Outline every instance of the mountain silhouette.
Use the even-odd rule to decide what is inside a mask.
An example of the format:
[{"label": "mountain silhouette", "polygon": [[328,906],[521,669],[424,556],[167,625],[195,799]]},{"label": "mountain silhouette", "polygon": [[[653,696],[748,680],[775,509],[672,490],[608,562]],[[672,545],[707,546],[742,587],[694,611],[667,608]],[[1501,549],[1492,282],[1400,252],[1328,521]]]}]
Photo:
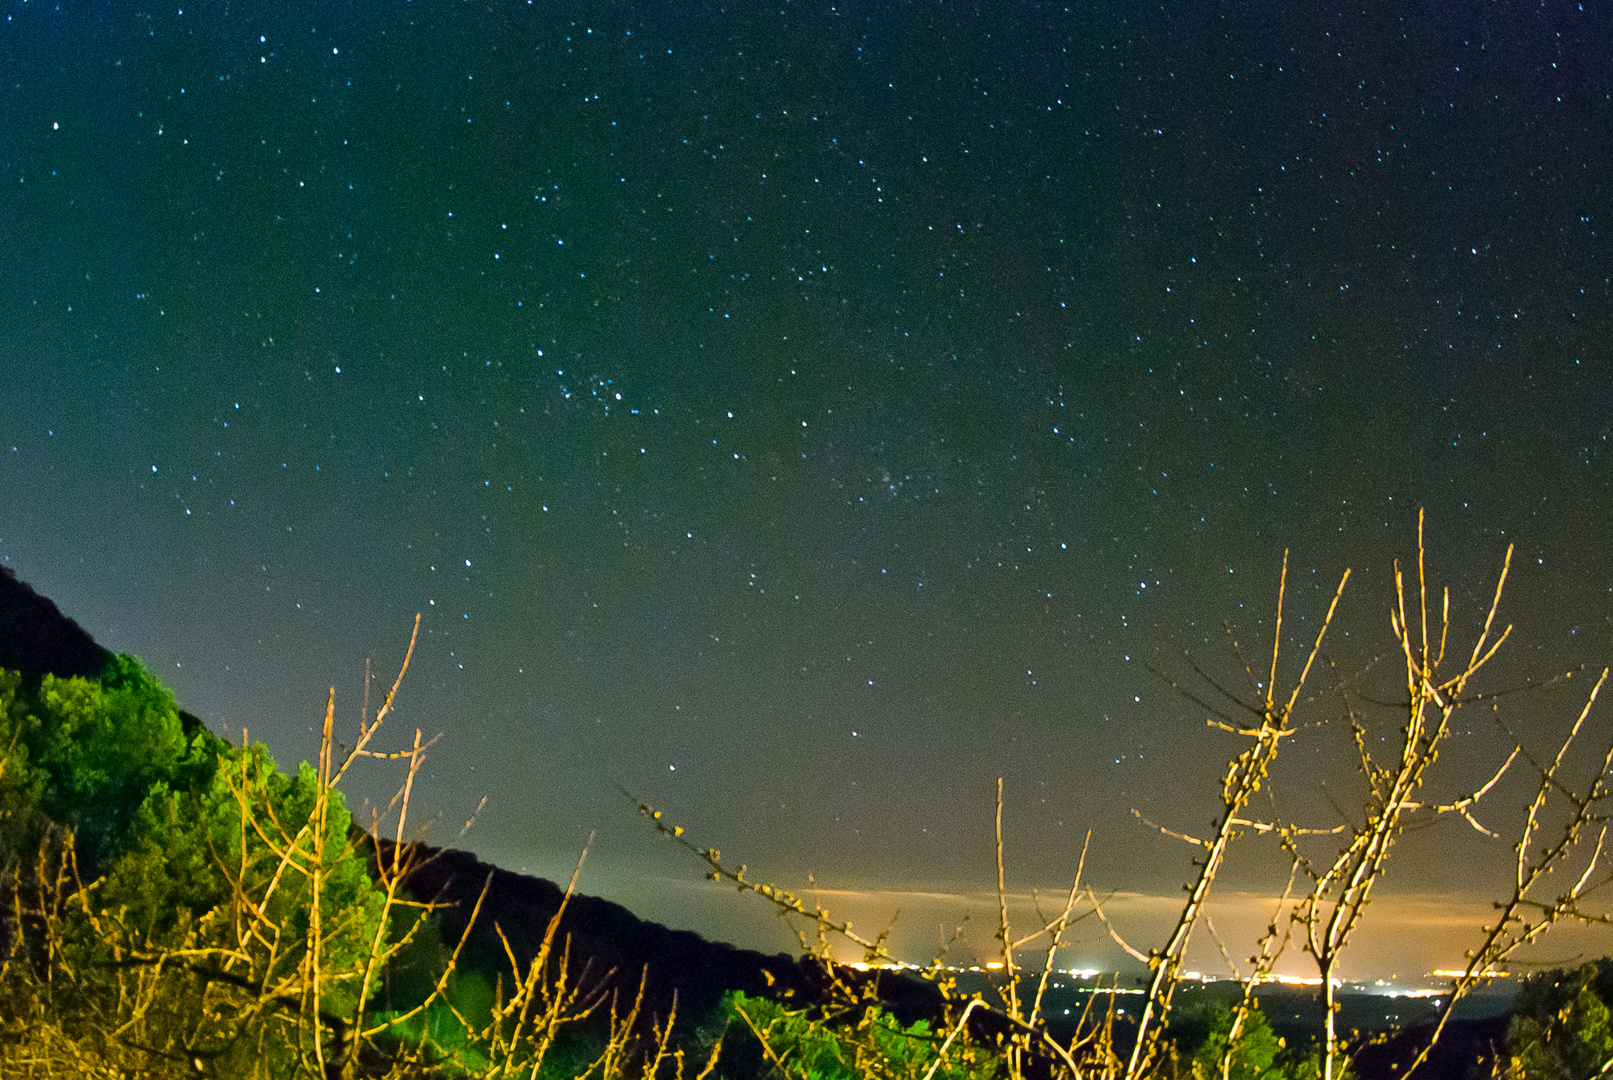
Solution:
[{"label": "mountain silhouette", "polygon": [[[825,1000],[833,979],[863,979],[870,976],[780,954],[769,956],[640,919],[619,904],[593,897],[573,895],[560,928],[561,939],[570,938],[570,973],[598,992],[616,992],[622,1008],[630,1006],[644,976],[645,1010],[665,1018],[676,995],[679,1016],[691,1019],[707,1016],[728,989],[804,1003]],[[420,900],[442,902],[439,927],[450,948],[465,929],[484,882],[492,875],[488,892],[461,959],[464,965],[494,978],[510,969],[499,933],[500,929],[523,970],[535,955],[565,891],[553,882],[496,868],[463,851],[418,846],[408,889]],[[98,679],[114,655],[7,567],[0,567],[0,669],[19,670],[30,683],[49,675]],[[940,1001],[933,987],[889,972],[872,974],[904,1022],[937,1014]],[[187,732],[202,727],[200,719],[181,711]],[[381,842],[383,858],[391,847]]]},{"label": "mountain silhouette", "polygon": [[[732,989],[755,995],[813,997],[817,986],[808,969],[788,954],[766,955],[638,918],[623,906],[600,898],[574,894],[568,903],[554,945],[557,955],[570,939],[569,979],[595,992],[615,990],[622,1008],[630,1006],[644,977],[645,1010],[665,1018],[676,992],[678,1015],[691,1019],[705,1016],[717,1006],[724,991]],[[564,889],[552,881],[499,869],[466,852],[411,844],[415,866],[406,879],[409,891],[419,900],[439,903],[439,926],[446,946],[452,948],[464,932],[486,882],[487,892],[461,955],[478,972],[511,974],[500,931],[525,977],[527,964],[537,955],[549,923],[564,898]],[[381,842],[382,858],[390,858],[391,843]]]},{"label": "mountain silhouette", "polygon": [[32,681],[50,673],[60,677],[98,678],[114,655],[95,642],[92,636],[73,620],[62,613],[56,604],[19,579],[10,567],[0,567],[0,669],[16,670]]}]

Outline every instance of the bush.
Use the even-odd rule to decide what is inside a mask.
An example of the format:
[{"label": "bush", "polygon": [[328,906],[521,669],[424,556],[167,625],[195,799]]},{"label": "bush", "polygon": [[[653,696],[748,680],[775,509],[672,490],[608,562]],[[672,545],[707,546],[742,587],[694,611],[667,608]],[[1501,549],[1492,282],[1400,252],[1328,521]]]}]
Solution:
[{"label": "bush", "polygon": [[758,1074],[772,1072],[804,1080],[911,1080],[932,1075],[945,1080],[987,1080],[1004,1074],[1004,1062],[997,1053],[964,1040],[954,1040],[941,1055],[947,1032],[936,1033],[925,1020],[903,1027],[878,1005],[866,1004],[837,1019],[809,1010],[790,1010],[768,999],[732,992],[723,998],[731,1029],[737,1027],[744,1033],[735,1052],[740,1061],[752,1061]]},{"label": "bush", "polygon": [[[0,1074],[27,1067],[31,1075],[285,1077],[579,1075],[616,1080],[633,1068],[682,1070],[683,1050],[671,1043],[672,1019],[640,1021],[639,1002],[603,1000],[568,977],[569,950],[553,917],[536,960],[503,973],[458,968],[460,947],[441,942],[428,902],[411,900],[404,887],[416,848],[401,841],[408,796],[425,748],[417,731],[410,748],[385,754],[368,750],[392,704],[391,692],[375,717],[363,717],[355,749],[337,754],[331,695],[318,760],[284,773],[263,745],[230,746],[181,712],[167,690],[131,657],[118,657],[100,681],[45,676],[32,686],[14,672],[0,672],[0,881],[6,957],[0,964]],[[407,770],[394,820],[400,835],[386,848],[353,824],[339,787],[350,766],[365,756],[401,760]]]},{"label": "bush", "polygon": [[1557,970],[1535,975],[1525,981],[1514,1004],[1507,1037],[1508,1075],[1533,1080],[1581,1080],[1601,1074],[1613,1057],[1613,1020],[1606,1002],[1613,987],[1613,961],[1605,958],[1573,970]]}]

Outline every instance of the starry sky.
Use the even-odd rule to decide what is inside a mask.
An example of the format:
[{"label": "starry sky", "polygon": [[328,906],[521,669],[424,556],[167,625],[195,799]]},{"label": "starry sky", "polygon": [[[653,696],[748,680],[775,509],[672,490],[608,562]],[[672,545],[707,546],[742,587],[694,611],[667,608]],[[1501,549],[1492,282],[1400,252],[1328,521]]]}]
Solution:
[{"label": "starry sky", "polygon": [[[267,741],[284,764],[311,755],[327,689],[356,728],[366,657],[390,677],[419,611],[423,630],[390,735],[440,734],[416,808],[442,843],[488,798],[464,845],[508,868],[561,876],[596,831],[584,887],[654,918],[776,951],[792,941],[757,905],[702,884],[698,865],[645,830],[623,788],[781,886],[815,880],[865,927],[903,912],[895,942],[917,960],[965,913],[989,944],[993,783],[1005,777],[1009,875],[1019,901],[1065,887],[1090,827],[1089,873],[1146,940],[1193,854],[1132,817],[1202,830],[1234,743],[1165,680],[1205,692],[1204,674],[1251,697],[1241,658],[1268,654],[1282,552],[1291,548],[1285,650],[1299,657],[1345,567],[1353,569],[1327,659],[1387,700],[1405,683],[1386,628],[1394,558],[1415,555],[1417,509],[1427,508],[1431,573],[1452,588],[1453,640],[1472,641],[1508,544],[1517,546],[1502,619],[1517,626],[1485,687],[1507,690],[1508,729],[1544,747],[1573,719],[1588,679],[1613,657],[1612,202],[1613,22],[1593,4],[1406,5],[1365,11],[1270,4],[415,2],[58,5],[4,0],[0,44],[0,558],[113,649],[139,654],[215,730]],[[1447,822],[1408,839],[1387,900],[1454,926],[1505,884],[1507,848]],[[1343,729],[1322,723],[1294,744],[1278,784],[1285,811],[1331,824],[1353,791]],[[1435,782],[1446,795],[1474,785],[1511,745],[1487,715],[1464,716]],[[1251,840],[1228,869],[1229,897],[1281,890],[1276,853]],[[1086,925],[1071,961],[1112,962],[1107,935]],[[384,800],[395,778],[380,767],[356,779],[351,800]],[[1460,958],[1456,937],[1415,931],[1433,966]],[[1391,918],[1362,970],[1406,953]],[[1515,819],[1527,784],[1497,789],[1493,825]],[[1338,715],[1324,672],[1307,717]]]}]

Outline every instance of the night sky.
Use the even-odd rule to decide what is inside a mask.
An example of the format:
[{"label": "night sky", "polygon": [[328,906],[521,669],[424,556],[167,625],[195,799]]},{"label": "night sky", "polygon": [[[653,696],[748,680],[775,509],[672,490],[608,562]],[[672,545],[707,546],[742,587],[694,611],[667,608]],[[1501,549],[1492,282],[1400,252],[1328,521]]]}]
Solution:
[{"label": "night sky", "polygon": [[[622,788],[784,887],[816,882],[870,931],[901,909],[897,949],[918,960],[969,910],[968,942],[990,945],[993,783],[1005,777],[1009,878],[1021,892],[1062,890],[1092,828],[1088,874],[1140,942],[1188,872],[1191,852],[1133,818],[1202,831],[1233,740],[1148,668],[1206,693],[1192,666],[1252,697],[1238,657],[1268,655],[1279,566],[1291,548],[1288,622],[1295,665],[1346,565],[1354,570],[1327,657],[1386,701],[1405,688],[1387,629],[1394,557],[1415,556],[1417,509],[1427,508],[1431,571],[1452,589],[1453,641],[1471,643],[1508,544],[1517,546],[1502,619],[1517,626],[1485,689],[1516,688],[1499,715],[1536,748],[1563,731],[1613,649],[1613,249],[1613,19],[1593,4],[1289,5],[432,2],[56,4],[5,0],[0,48],[0,558],[112,649],[136,653],[213,729],[267,742],[286,766],[310,755],[328,687],[350,732],[357,724],[366,656],[389,679],[425,613],[390,740],[441,732],[417,806],[441,843],[488,797],[463,845],[511,869],[562,876],[597,829],[583,887],[651,917],[777,951],[793,941],[756,902],[702,883],[699,863],[653,837]],[[1407,839],[1358,972],[1461,959],[1446,924],[1506,886],[1508,847],[1449,821]],[[1284,812],[1331,825],[1352,796],[1346,733],[1335,723],[1296,738],[1277,788]],[[1440,796],[1471,788],[1511,745],[1486,712],[1471,711],[1434,774]],[[1273,848],[1249,840],[1228,869],[1228,889],[1275,894],[1285,874]],[[1112,964],[1117,952],[1089,922],[1069,961]],[[1498,829],[1517,820],[1526,776],[1479,816]],[[350,796],[383,800],[395,776],[377,766]],[[1323,671],[1308,719],[1338,715]],[[1266,916],[1246,895],[1221,921]]]}]

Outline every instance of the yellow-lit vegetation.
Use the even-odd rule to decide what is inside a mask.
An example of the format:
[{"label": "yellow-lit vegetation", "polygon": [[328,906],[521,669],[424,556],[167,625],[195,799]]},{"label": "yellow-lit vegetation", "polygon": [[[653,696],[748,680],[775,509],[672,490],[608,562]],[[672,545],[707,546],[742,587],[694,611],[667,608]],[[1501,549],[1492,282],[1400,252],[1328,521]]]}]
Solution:
[{"label": "yellow-lit vegetation", "polygon": [[[1348,1074],[1348,1044],[1336,1027],[1339,962],[1360,924],[1397,841],[1414,821],[1450,814],[1498,841],[1472,811],[1521,757],[1535,772],[1535,793],[1513,834],[1515,855],[1512,888],[1449,988],[1427,1041],[1400,1077],[1421,1068],[1463,997],[1561,921],[1613,924],[1613,915],[1588,905],[1589,894],[1613,881],[1603,856],[1613,738],[1574,787],[1568,765],[1608,673],[1604,668],[1554,755],[1541,761],[1516,742],[1482,786],[1441,799],[1424,794],[1458,710],[1493,700],[1470,685],[1512,633],[1497,622],[1513,551],[1506,551],[1482,627],[1464,654],[1453,641],[1449,588],[1437,590],[1432,613],[1421,514],[1414,580],[1397,561],[1389,628],[1406,677],[1396,737],[1379,743],[1343,677],[1334,673],[1336,712],[1305,723],[1295,712],[1324,698],[1304,696],[1348,582],[1347,569],[1285,694],[1280,692],[1288,556],[1279,581],[1269,665],[1262,674],[1244,664],[1250,692],[1240,696],[1199,671],[1214,696],[1172,683],[1186,700],[1208,714],[1207,723],[1242,744],[1224,768],[1213,830],[1202,836],[1146,823],[1195,849],[1195,872],[1174,926],[1163,944],[1145,952],[1130,945],[1106,917],[1096,891],[1082,882],[1085,848],[1060,915],[1017,939],[1010,928],[1003,867],[1002,784],[997,791],[998,987],[994,1001],[958,996],[937,964],[924,973],[938,982],[946,997],[948,1040],[986,1037],[1007,1076],[1063,1075],[1084,1080],[1138,1080],[1163,1076],[1233,1077],[1252,1034],[1270,1035],[1257,1009],[1256,988],[1271,978],[1278,960],[1294,941],[1314,965],[1324,1008],[1316,1047],[1267,1064],[1281,1075],[1329,1080]],[[1213,1063],[1201,1051],[1189,1059],[1170,1022],[1188,945],[1205,920],[1205,904],[1233,843],[1253,837],[1276,843],[1290,871],[1267,928],[1242,966],[1216,941],[1242,991],[1218,1036]],[[1055,1038],[1041,1009],[1047,978],[1082,903],[1122,948],[1149,971],[1141,1012],[1122,1032],[1116,1022],[1116,997],[1093,995],[1072,1036]],[[1253,812],[1257,796],[1271,788],[1273,767],[1285,745],[1309,727],[1328,722],[1348,726],[1362,789],[1360,804],[1344,822],[1321,827]],[[869,965],[894,965],[883,936],[871,939],[786,890],[748,879],[655,810],[639,806],[658,831],[705,860],[709,876],[755,894],[817,930],[817,952],[827,956],[826,937],[835,935],[856,945]],[[1034,990],[1026,999],[1018,950],[1035,945],[1045,948]],[[1567,870],[1584,843],[1594,837],[1591,853],[1581,855],[1568,890],[1546,895],[1543,882],[1554,870]],[[1613,1074],[1612,1040],[1592,1075]],[[1000,1022],[970,1025],[971,1012],[984,1009]],[[1548,804],[1557,811],[1547,835]]]},{"label": "yellow-lit vegetation", "polygon": [[[1511,831],[1515,873],[1442,1003],[1430,1042],[1445,1029],[1459,1000],[1558,923],[1613,923],[1589,898],[1610,880],[1603,855],[1612,738],[1598,754],[1579,754],[1605,670],[1552,755],[1541,757],[1513,738],[1482,785],[1445,792],[1436,765],[1460,710],[1492,700],[1473,683],[1511,634],[1499,617],[1511,553],[1502,560],[1487,614],[1471,642],[1454,642],[1449,591],[1430,587],[1420,524],[1415,570],[1396,569],[1389,625],[1406,684],[1392,728],[1370,720],[1324,649],[1350,575],[1346,571],[1297,663],[1284,662],[1285,556],[1268,663],[1244,665],[1251,690],[1236,693],[1207,676],[1176,690],[1233,744],[1207,834],[1147,823],[1195,852],[1185,900],[1165,940],[1147,951],[1129,943],[1085,878],[1085,847],[1058,912],[1027,929],[1010,926],[1001,780],[996,790],[995,992],[964,993],[939,960],[916,973],[938,989],[936,1014],[904,1025],[881,1000],[880,967],[896,964],[884,935],[869,937],[802,896],[754,878],[645,803],[638,808],[654,829],[701,859],[711,880],[754,895],[796,922],[803,952],[824,976],[824,992],[813,1001],[729,994],[718,1014],[683,1018],[648,1007],[642,973],[595,973],[572,951],[563,901],[532,956],[523,959],[505,936],[499,970],[467,972],[466,934],[442,941],[435,899],[408,888],[426,849],[411,843],[409,805],[430,743],[420,733],[384,749],[384,726],[413,653],[413,642],[378,710],[362,709],[351,749],[337,739],[335,691],[328,697],[318,759],[287,775],[244,733],[236,746],[183,722],[171,696],[133,661],[121,657],[100,682],[0,674],[0,916],[0,1075],[40,1077],[689,1077],[917,1080],[970,1077],[1094,1080],[1333,1080],[1350,1074],[1350,1043],[1336,1025],[1339,967],[1408,827],[1445,816],[1495,837],[1475,812],[1511,768],[1531,770],[1533,797]],[[1235,844],[1266,844],[1288,870],[1265,931],[1242,964],[1216,941],[1242,991],[1215,1016],[1187,1015],[1178,999],[1189,942],[1207,931],[1205,905]],[[1527,990],[1498,1074],[1584,1079],[1613,1072],[1613,1037],[1602,995],[1613,992],[1613,973],[1596,967]],[[1291,743],[1328,724],[1347,730],[1361,797],[1341,822],[1301,822],[1276,813],[1274,768]],[[1140,999],[1122,1015],[1116,975],[1069,1027],[1049,1023],[1047,989],[1073,923],[1092,917],[1148,971]],[[1308,957],[1320,982],[1323,1021],[1313,1045],[1283,1046],[1262,1017],[1255,992],[1290,948]],[[362,761],[399,769],[396,798],[355,828],[341,785]],[[834,944],[850,943],[864,964],[836,963]],[[1426,1046],[1399,1076],[1426,1066]]]},{"label": "yellow-lit vegetation", "polygon": [[[317,762],[286,777],[257,744],[223,745],[199,732],[191,735],[192,787],[182,792],[159,780],[144,796],[109,852],[95,854],[100,874],[86,880],[73,834],[18,798],[7,823],[38,834],[32,859],[9,867],[6,953],[0,975],[0,1074],[44,1077],[539,1076],[557,1049],[592,1076],[683,1075],[684,1051],[669,1041],[675,1017],[641,1017],[640,1002],[619,1000],[573,978],[559,910],[550,922],[539,954],[523,967],[511,953],[494,1000],[479,1017],[467,1016],[454,992],[460,949],[448,953],[407,1008],[379,1008],[379,989],[387,970],[433,935],[432,902],[409,898],[404,887],[419,848],[404,842],[410,798],[427,746],[418,730],[405,748],[388,752],[373,748],[399,688],[396,681],[374,716],[362,715],[356,744],[339,752],[334,731],[334,691],[328,701]],[[44,719],[94,726],[95,690],[47,678],[33,695],[14,678],[4,687],[10,749],[2,776],[47,803],[60,779],[28,768],[27,737]],[[399,762],[405,774],[389,811],[394,843],[379,846],[380,814],[366,831],[354,829],[338,785],[363,758]],[[136,670],[137,708],[160,729],[178,726],[172,699]],[[89,715],[49,716],[51,702],[66,697],[91,707]],[[592,1019],[591,1039],[567,1038]]]}]

